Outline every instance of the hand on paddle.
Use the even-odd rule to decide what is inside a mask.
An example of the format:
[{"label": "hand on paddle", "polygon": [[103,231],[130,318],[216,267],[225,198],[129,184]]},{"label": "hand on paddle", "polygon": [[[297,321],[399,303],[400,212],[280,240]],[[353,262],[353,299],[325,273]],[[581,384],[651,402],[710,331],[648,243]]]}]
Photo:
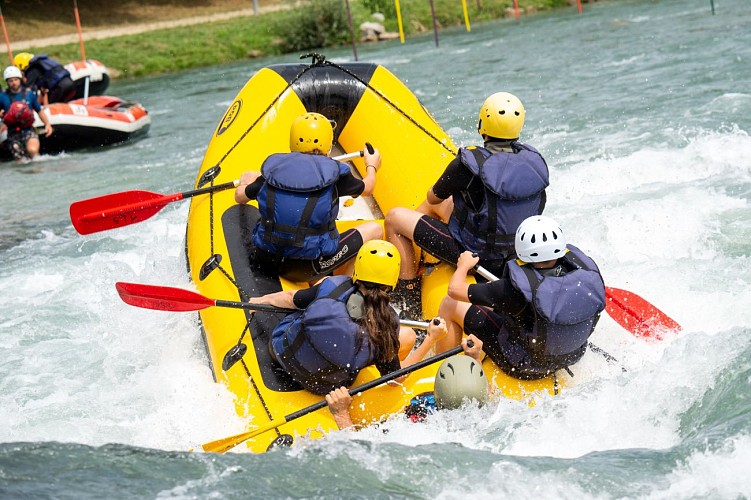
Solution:
[{"label": "hand on paddle", "polygon": [[365,168],[365,175],[362,180],[366,186],[361,194],[363,196],[368,196],[372,195],[376,181],[376,175],[381,165],[381,156],[379,151],[372,147],[371,143],[366,143],[366,144],[361,153],[362,153],[366,167]]},{"label": "hand on paddle", "polygon": [[242,174],[235,192],[235,201],[240,204],[246,203],[250,201],[250,199],[246,194],[246,187],[254,183],[262,174],[258,171],[247,171]]},{"label": "hand on paddle", "polygon": [[[272,421],[254,430],[206,443],[202,447],[203,451],[223,453],[252,438],[279,427],[284,424],[327,406],[325,398],[317,403]],[[348,390],[349,395],[353,396],[379,386],[391,380],[397,379],[424,367],[438,362],[462,352],[463,348],[458,346],[452,349],[375,379]]]}]

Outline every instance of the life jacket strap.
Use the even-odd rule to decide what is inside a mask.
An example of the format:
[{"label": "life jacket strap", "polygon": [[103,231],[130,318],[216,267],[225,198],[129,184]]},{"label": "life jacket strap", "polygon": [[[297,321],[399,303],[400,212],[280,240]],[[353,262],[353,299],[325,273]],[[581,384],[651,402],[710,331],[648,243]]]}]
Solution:
[{"label": "life jacket strap", "polygon": [[[282,362],[298,373],[303,375],[308,380],[317,384],[322,384],[326,382],[326,377],[334,373],[340,372],[344,369],[351,376],[350,370],[345,367],[341,367],[334,363],[312,343],[309,341],[304,333],[305,327],[303,320],[300,331],[292,343],[289,343],[288,337],[285,332],[283,339],[283,351],[280,357]],[[323,359],[330,365],[328,367],[311,372],[306,368],[297,360],[296,355],[297,351],[301,348],[305,342]],[[355,287],[350,280],[346,280],[337,286],[328,294],[323,297],[317,297],[316,300],[320,298],[330,298],[339,301]]]},{"label": "life jacket strap", "polygon": [[[485,201],[488,206],[488,228],[486,238],[485,248],[488,253],[493,253],[506,250],[509,245],[513,245],[515,238],[515,234],[497,234],[498,221],[497,212],[497,197],[483,184],[484,195]],[[464,204],[459,206],[454,207],[454,214],[461,227],[466,226],[469,215],[468,207],[472,205],[470,197],[466,191],[461,191],[460,194],[464,200]],[[481,172],[488,157],[484,155],[481,149],[478,148],[468,149],[473,156],[478,166],[478,172]]]},{"label": "life jacket strap", "polygon": [[[327,227],[312,228],[308,227],[308,224],[321,194],[316,194],[309,197],[304,208],[299,224],[294,226],[276,223],[272,220],[275,212],[275,189],[268,189],[267,200],[267,212],[269,216],[266,220],[262,221],[266,230],[264,236],[264,241],[281,247],[286,246],[291,246],[297,248],[302,248],[305,243],[305,238],[309,236],[316,236],[328,233],[333,237],[336,237],[336,228],[335,221],[330,221]],[[281,233],[288,234],[291,236],[282,236],[274,233]]]}]

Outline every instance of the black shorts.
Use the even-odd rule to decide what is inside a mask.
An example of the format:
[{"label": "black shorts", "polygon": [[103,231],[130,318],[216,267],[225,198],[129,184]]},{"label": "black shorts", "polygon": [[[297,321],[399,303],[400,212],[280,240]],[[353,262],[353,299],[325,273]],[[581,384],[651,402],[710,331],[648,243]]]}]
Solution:
[{"label": "black shorts", "polygon": [[354,257],[362,246],[363,242],[360,232],[354,228],[341,232],[336,253],[313,260],[303,259],[279,258],[273,254],[255,248],[254,264],[267,273],[272,272],[292,281],[299,282],[309,281],[332,274],[334,270],[341,266]]},{"label": "black shorts", "polygon": [[36,131],[32,126],[28,128],[19,131],[9,132],[6,140],[4,144],[15,160],[19,160],[25,158],[29,158],[26,149],[26,145],[30,139],[38,139],[38,135]]},{"label": "black shorts", "polygon": [[473,334],[483,342],[483,351],[500,367],[506,365],[505,357],[501,349],[500,329],[503,324],[503,318],[492,310],[488,308],[480,306],[472,305],[468,310],[464,318],[464,332],[467,334]]},{"label": "black shorts", "polygon": [[584,351],[574,353],[571,363],[561,364],[551,357],[548,362],[535,362],[530,354],[521,346],[508,341],[507,335],[500,330],[503,323],[503,318],[492,310],[482,306],[472,305],[465,314],[464,323],[464,333],[473,334],[483,342],[483,350],[502,371],[512,377],[523,380],[534,380],[543,378],[553,375],[557,369],[576,362],[580,358]]},{"label": "black shorts", "polygon": [[418,246],[432,255],[452,265],[456,265],[459,256],[465,249],[456,241],[450,233],[448,225],[439,219],[424,215],[419,220],[414,229],[414,241]]},{"label": "black shorts", "polygon": [[[452,236],[447,224],[440,220],[424,214],[419,220],[414,229],[414,242],[422,249],[441,260],[455,266],[461,253],[466,250],[463,245]],[[506,260],[481,260],[479,264],[486,269],[497,276],[501,275]]]}]

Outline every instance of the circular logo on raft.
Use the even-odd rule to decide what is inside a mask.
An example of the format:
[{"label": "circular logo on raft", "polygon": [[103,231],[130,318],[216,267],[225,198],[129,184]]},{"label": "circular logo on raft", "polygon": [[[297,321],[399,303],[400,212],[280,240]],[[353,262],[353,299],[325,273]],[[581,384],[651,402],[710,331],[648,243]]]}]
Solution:
[{"label": "circular logo on raft", "polygon": [[231,125],[235,119],[239,114],[242,104],[241,100],[237,100],[231,105],[225,114],[220,124],[216,133],[216,136],[218,136],[225,132]]}]

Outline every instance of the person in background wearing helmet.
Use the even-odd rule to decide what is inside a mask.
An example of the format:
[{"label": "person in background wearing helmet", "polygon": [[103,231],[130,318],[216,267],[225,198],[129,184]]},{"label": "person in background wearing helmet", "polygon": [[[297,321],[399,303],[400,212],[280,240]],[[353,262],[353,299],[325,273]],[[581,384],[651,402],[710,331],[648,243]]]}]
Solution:
[{"label": "person in background wearing helmet", "polygon": [[44,54],[36,55],[25,52],[21,52],[14,57],[14,65],[23,71],[26,79],[26,85],[32,90],[41,92],[44,105],[60,102],[68,102],[74,98],[76,92],[74,83],[69,72],[60,63]]},{"label": "person in background wearing helmet", "polygon": [[43,113],[35,93],[22,86],[22,71],[15,66],[8,66],[4,71],[4,77],[9,89],[0,94],[0,108],[2,112],[3,120],[9,130],[5,144],[14,159],[19,160],[26,157],[33,158],[39,155],[40,149],[40,142],[38,134],[33,126],[35,110],[44,124],[45,136],[49,138],[53,131],[46,113]]},{"label": "person in background wearing helmet", "polygon": [[518,140],[525,118],[525,110],[520,100],[510,93],[500,92],[488,97],[480,108],[478,130],[484,141],[484,147],[461,148],[440,177],[428,192],[426,201],[416,210],[398,207],[388,211],[385,221],[386,238],[397,246],[403,258],[402,272],[394,301],[406,308],[409,317],[421,317],[420,296],[420,280],[413,242],[437,258],[453,264],[464,249],[478,254],[482,265],[489,270],[500,273],[506,260],[514,257],[513,238],[517,227],[526,217],[542,214],[546,200],[545,189],[549,183],[548,165],[538,151]]},{"label": "person in background wearing helmet", "polygon": [[367,175],[361,180],[353,175],[348,165],[328,157],[333,144],[333,126],[327,118],[317,113],[307,113],[296,118],[290,128],[290,153],[271,154],[264,162],[260,172],[252,171],[243,173],[234,196],[237,203],[246,203],[253,199],[257,200],[261,218],[254,228],[251,240],[254,247],[254,262],[257,268],[269,274],[277,274],[293,281],[309,281],[329,274],[352,259],[364,242],[384,237],[382,227],[377,222],[368,222],[339,234],[335,225],[339,209],[339,197],[371,195],[375,184],[376,173],[380,166],[381,158],[377,148],[370,152],[366,146],[363,151]]},{"label": "person in background wearing helmet", "polygon": [[[476,336],[470,335],[461,342],[465,355],[457,355],[444,360],[437,371],[434,384],[434,392],[421,394],[412,399],[409,405],[404,409],[405,415],[415,422],[419,422],[438,409],[456,409],[462,406],[466,400],[473,400],[482,405],[487,401],[489,393],[489,382],[482,368],[482,343]],[[352,403],[352,397],[346,387],[340,387],[327,394],[325,399],[337,425],[340,430],[354,427],[349,410]],[[469,347],[467,340],[472,340],[474,345]]]},{"label": "person in background wearing helmet", "polygon": [[272,358],[308,391],[323,395],[338,387],[352,385],[361,369],[372,364],[384,375],[418,362],[446,331],[445,321],[431,322],[426,340],[414,350],[415,334],[412,329],[400,326],[396,313],[389,305],[389,293],[396,283],[399,272],[400,258],[396,249],[391,243],[381,240],[372,240],[364,244],[357,254],[352,276],[332,276],[307,289],[282,291],[250,299],[251,303],[301,309],[284,318],[272,332],[269,347]]},{"label": "person in background wearing helmet", "polygon": [[546,377],[577,362],[584,354],[600,314],[605,307],[605,288],[602,277],[594,261],[574,245],[567,245],[564,234],[557,222],[545,216],[533,216],[523,221],[515,233],[515,249],[519,259],[507,262],[499,279],[488,283],[468,284],[466,280],[468,272],[476,266],[479,259],[470,252],[462,252],[448,287],[448,295],[439,306],[439,314],[446,318],[449,332],[435,347],[440,351],[448,349],[459,343],[462,332],[474,334],[483,341],[485,353],[506,373],[518,379],[532,380]]}]

